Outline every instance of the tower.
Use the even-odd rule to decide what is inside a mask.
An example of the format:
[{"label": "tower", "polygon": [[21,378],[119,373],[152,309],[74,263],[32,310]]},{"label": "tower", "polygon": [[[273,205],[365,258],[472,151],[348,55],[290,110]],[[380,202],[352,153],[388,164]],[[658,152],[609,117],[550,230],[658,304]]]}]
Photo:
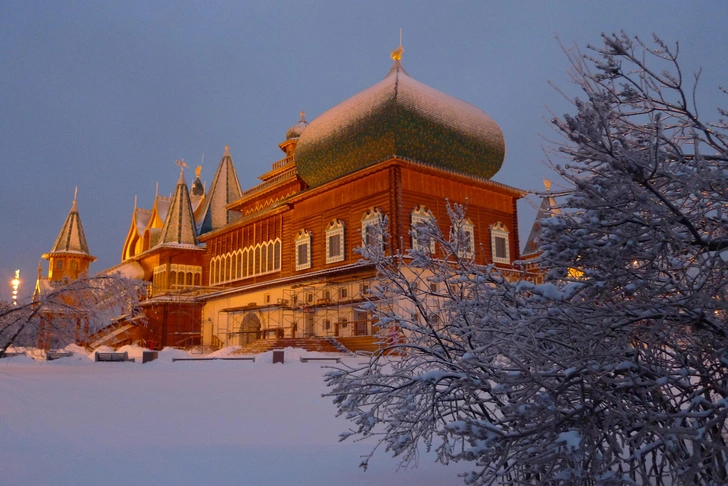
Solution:
[{"label": "tower", "polygon": [[96,260],[89,252],[77,205],[77,187],[76,189],[71,209],[51,251],[41,256],[49,261],[48,280],[51,283],[59,282],[68,279],[75,279],[88,273],[90,263]]}]

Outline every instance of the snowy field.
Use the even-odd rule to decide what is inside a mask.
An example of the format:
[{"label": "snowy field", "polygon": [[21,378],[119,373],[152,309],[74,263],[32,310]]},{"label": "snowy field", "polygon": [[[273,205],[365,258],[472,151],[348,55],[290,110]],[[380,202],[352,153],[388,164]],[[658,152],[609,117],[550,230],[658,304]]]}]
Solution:
[{"label": "snowy field", "polygon": [[[0,485],[107,485],[166,484],[225,485],[436,485],[463,484],[457,473],[463,466],[435,464],[433,454],[422,454],[417,468],[397,471],[397,461],[378,452],[366,472],[359,468],[360,457],[372,449],[372,442],[338,442],[338,434],[349,427],[344,419],[336,417],[331,399],[320,397],[326,391],[321,364],[299,362],[299,356],[316,354],[290,348],[285,350],[286,363],[273,365],[271,352],[256,356],[256,362],[230,361],[172,362],[172,357],[188,354],[177,350],[161,351],[157,361],[141,365],[140,349],[129,348],[130,356],[137,356],[137,363],[93,363],[93,357],[80,354],[50,362],[36,361],[23,356],[0,359]],[[362,358],[343,358],[353,363]]]}]

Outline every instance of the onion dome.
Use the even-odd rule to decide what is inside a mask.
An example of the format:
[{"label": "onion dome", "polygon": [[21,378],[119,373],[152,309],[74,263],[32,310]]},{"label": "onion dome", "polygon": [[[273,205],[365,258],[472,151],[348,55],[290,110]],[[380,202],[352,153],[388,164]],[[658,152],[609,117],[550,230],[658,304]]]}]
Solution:
[{"label": "onion dome", "polygon": [[312,121],[300,137],[295,154],[298,174],[310,186],[317,186],[358,170],[395,157],[409,159],[442,169],[489,180],[501,168],[505,155],[505,141],[499,126],[481,110],[466,102],[443,93],[413,79],[404,70],[400,62],[402,47],[391,53],[395,63],[383,80],[327,111]]},{"label": "onion dome", "polygon": [[286,140],[296,139],[300,137],[303,131],[309,124],[305,119],[305,112],[301,110],[300,115],[300,120],[294,125],[286,131]]},{"label": "onion dome", "polygon": [[198,196],[196,197],[204,196],[205,192],[204,187],[200,179],[200,174],[202,167],[198,166],[195,170],[196,177],[192,184],[192,188],[190,192],[191,196]]}]

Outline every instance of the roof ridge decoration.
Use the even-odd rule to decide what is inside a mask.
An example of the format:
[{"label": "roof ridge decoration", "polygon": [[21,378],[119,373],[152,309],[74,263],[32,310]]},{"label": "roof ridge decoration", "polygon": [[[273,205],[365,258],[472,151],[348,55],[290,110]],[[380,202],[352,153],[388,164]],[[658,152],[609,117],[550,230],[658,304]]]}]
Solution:
[{"label": "roof ridge decoration", "polygon": [[501,168],[505,155],[505,143],[501,129],[486,113],[471,104],[430,87],[412,78],[402,67],[401,58],[403,50],[401,46],[392,52],[393,64],[384,79],[328,110],[312,121],[301,135],[294,155],[299,175],[311,188],[395,157],[410,159],[431,166],[478,178],[489,179]]},{"label": "roof ridge decoration", "polygon": [[229,146],[225,146],[225,151],[203,203],[198,222],[198,234],[204,234],[241,219],[242,215],[237,212],[227,210],[228,205],[242,197],[242,192],[229,150]]},{"label": "roof ridge decoration", "polygon": [[77,186],[74,192],[74,197],[71,209],[56,240],[51,253],[63,253],[67,252],[78,253],[82,253],[91,256],[89,252],[87,243],[77,206]]},{"label": "roof ridge decoration", "polygon": [[192,210],[190,197],[187,185],[184,179],[183,167],[181,167],[181,174],[162,230],[159,242],[160,245],[197,245],[198,243],[195,223]]}]

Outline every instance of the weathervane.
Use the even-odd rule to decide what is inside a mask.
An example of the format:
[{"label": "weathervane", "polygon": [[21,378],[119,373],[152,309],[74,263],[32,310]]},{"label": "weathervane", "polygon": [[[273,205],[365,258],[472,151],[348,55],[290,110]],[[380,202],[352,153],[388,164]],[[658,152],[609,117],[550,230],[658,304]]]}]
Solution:
[{"label": "weathervane", "polygon": [[180,166],[180,171],[182,176],[184,173],[184,169],[187,168],[188,168],[188,166],[184,161],[183,159],[179,160],[176,160],[176,165]]}]

